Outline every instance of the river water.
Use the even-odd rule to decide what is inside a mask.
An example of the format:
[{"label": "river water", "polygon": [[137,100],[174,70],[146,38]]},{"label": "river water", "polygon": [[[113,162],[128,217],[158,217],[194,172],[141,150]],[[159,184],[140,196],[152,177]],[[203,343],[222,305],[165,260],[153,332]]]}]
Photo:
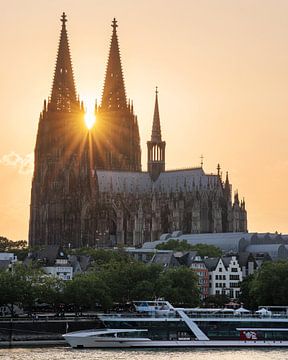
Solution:
[{"label": "river water", "polygon": [[180,350],[132,350],[82,350],[59,347],[52,348],[32,348],[0,349],[0,360],[288,360],[288,349],[254,349],[229,349],[225,350],[215,349],[204,349],[198,350],[194,349]]}]

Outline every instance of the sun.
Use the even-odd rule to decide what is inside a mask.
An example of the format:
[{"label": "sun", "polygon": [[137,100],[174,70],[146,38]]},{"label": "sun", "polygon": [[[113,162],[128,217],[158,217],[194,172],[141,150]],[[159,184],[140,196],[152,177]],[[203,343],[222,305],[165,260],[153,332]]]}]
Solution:
[{"label": "sun", "polygon": [[94,125],[96,121],[95,110],[95,105],[94,101],[90,99],[86,99],[85,101],[84,99],[85,109],[86,109],[84,119],[85,117],[85,124],[88,129],[91,129]]}]

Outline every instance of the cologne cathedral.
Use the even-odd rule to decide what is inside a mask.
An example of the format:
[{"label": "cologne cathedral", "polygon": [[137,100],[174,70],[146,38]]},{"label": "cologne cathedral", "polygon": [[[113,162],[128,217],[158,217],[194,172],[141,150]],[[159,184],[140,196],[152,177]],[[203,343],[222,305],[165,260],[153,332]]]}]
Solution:
[{"label": "cologne cathedral", "polygon": [[219,164],[216,174],[205,174],[203,166],[180,170],[165,170],[165,151],[166,143],[162,140],[157,89],[155,96],[155,104],[151,138],[147,143],[147,171],[142,171],[140,139],[137,117],[134,112],[133,103],[127,100],[122,69],[117,32],[117,23],[115,18],[112,23],[112,35],[101,104],[94,107],[97,121],[90,131],[84,125],[85,109],[76,92],[66,26],[67,19],[64,12],[61,18],[62,25],[53,82],[51,96],[44,103],[39,122],[35,150],[35,160],[32,184],[29,235],[29,246],[57,244],[72,247],[90,246],[95,247],[139,246],[144,242],[159,239],[161,234],[180,230],[185,233],[247,232],[247,216],[244,200],[240,201],[236,192],[232,201],[232,188],[227,175],[223,182]]}]

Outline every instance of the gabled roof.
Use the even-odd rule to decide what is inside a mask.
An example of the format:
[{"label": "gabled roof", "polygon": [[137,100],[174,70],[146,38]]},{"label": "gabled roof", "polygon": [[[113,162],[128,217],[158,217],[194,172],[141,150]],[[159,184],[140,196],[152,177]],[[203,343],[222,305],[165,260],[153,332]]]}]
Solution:
[{"label": "gabled roof", "polygon": [[210,271],[214,271],[216,268],[220,259],[219,257],[215,258],[206,258],[204,259],[204,263],[205,265],[209,272]]},{"label": "gabled roof", "polygon": [[248,252],[240,252],[237,257],[238,262],[240,267],[245,267],[247,266],[249,262],[253,262],[256,266],[257,265],[256,261],[252,253]]},{"label": "gabled roof", "polygon": [[168,268],[169,267],[181,266],[180,265],[180,264],[176,258],[174,256],[172,252],[168,253],[156,253],[151,260],[151,263],[154,264],[158,264]]},{"label": "gabled roof", "polygon": [[192,263],[194,260],[195,256],[197,256],[197,251],[189,251],[185,252],[174,252],[174,256],[182,266],[183,265],[190,267]]},{"label": "gabled roof", "polygon": [[227,270],[232,260],[232,256],[223,256],[225,257],[221,257],[223,264],[224,265]]},{"label": "gabled roof", "polygon": [[44,248],[34,252],[28,256],[30,259],[35,260],[41,261],[47,266],[55,265],[54,264],[56,260],[57,259],[68,259],[67,255],[66,255],[61,246],[57,245],[49,245]]}]

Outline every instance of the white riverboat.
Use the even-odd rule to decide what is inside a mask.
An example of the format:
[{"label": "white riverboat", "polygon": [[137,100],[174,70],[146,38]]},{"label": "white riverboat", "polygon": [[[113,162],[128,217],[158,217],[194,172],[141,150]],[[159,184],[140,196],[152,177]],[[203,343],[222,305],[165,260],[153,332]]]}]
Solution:
[{"label": "white riverboat", "polygon": [[144,301],[135,303],[135,312],[129,313],[122,313],[102,314],[98,316],[106,328],[100,329],[86,330],[69,333],[63,335],[67,342],[74,348],[134,348],[183,347],[282,347],[288,347],[288,319],[287,315],[274,314],[266,310],[254,314],[242,308],[235,311],[226,309],[175,308],[167,301]]}]

